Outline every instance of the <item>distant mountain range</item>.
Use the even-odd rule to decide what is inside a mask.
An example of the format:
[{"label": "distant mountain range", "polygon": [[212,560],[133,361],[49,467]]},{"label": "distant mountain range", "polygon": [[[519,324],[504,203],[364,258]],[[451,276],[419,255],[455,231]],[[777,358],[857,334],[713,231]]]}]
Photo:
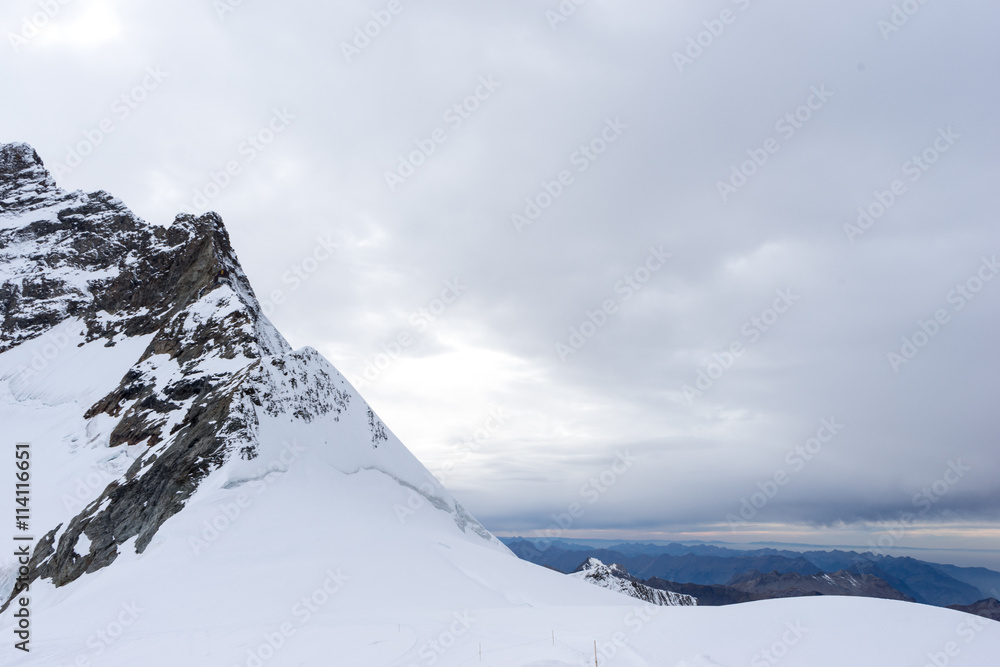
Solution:
[{"label": "distant mountain range", "polygon": [[619,565],[648,586],[695,596],[702,605],[729,604],[767,598],[809,595],[851,595],[913,601],[938,606],[971,606],[996,596],[1000,588],[1000,573],[984,568],[971,568],[932,563],[908,557],[896,557],[840,550],[800,552],[767,548],[744,551],[709,545],[622,543],[603,548],[594,548],[557,540],[538,540],[517,537],[501,539],[513,552],[523,559],[567,573],[572,572],[589,558]]},{"label": "distant mountain range", "polygon": [[842,570],[838,572],[809,575],[794,573],[780,574],[776,572],[766,573],[755,571],[736,576],[727,583],[728,587],[764,598],[787,597],[798,597],[812,595],[841,595],[858,596],[900,600],[913,602],[913,598],[898,591],[881,578],[871,574],[859,574]]},{"label": "distant mountain range", "polygon": [[[736,576],[725,585],[704,585],[673,582],[654,577],[643,581],[631,576],[621,564],[606,564],[591,556],[569,576],[580,578],[590,583],[660,606],[716,606],[776,598],[828,595],[867,597],[914,602],[912,598],[896,590],[882,579],[872,574],[853,574],[845,570],[831,574],[804,575],[796,573],[764,573],[753,571]],[[976,602],[975,609],[955,607],[970,613],[980,613],[980,607],[992,613],[992,607]]]}]

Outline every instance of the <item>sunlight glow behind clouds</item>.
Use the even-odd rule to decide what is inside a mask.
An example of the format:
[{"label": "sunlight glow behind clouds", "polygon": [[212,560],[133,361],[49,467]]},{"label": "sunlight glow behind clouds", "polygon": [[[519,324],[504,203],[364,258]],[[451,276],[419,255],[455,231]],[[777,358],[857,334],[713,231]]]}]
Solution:
[{"label": "sunlight glow behind clouds", "polygon": [[[362,392],[391,429],[436,473],[499,406],[512,416],[479,450],[456,465],[446,481],[472,513],[497,530],[542,528],[621,447],[631,447],[643,463],[606,494],[580,529],[626,526],[633,534],[710,533],[743,498],[784,466],[785,452],[810,438],[820,418],[835,416],[848,427],[762,510],[755,527],[778,534],[806,532],[814,542],[840,520],[861,535],[872,523],[913,510],[912,498],[959,456],[973,469],[923,519],[955,524],[948,541],[992,539],[1000,509],[995,413],[999,283],[993,282],[897,375],[885,359],[987,255],[1000,252],[995,185],[1000,176],[994,76],[996,3],[930,4],[886,41],[876,27],[893,2],[755,3],[682,74],[671,56],[719,12],[700,3],[588,2],[553,32],[538,1],[411,3],[353,62],[346,62],[338,46],[371,16],[363,3],[243,3],[221,21],[205,0],[68,3],[36,40],[0,59],[7,90],[0,114],[5,139],[30,141],[48,165],[59,161],[151,67],[162,66],[171,76],[60,183],[63,187],[110,191],[151,222],[165,224],[234,157],[243,138],[260,132],[273,108],[288,108],[297,119],[213,198],[259,297],[283,289],[286,299],[271,318],[295,346],[313,345],[352,378],[456,275],[471,288]],[[627,121],[630,129],[521,235],[509,222],[611,115]],[[945,125],[964,136],[854,245],[842,230]],[[493,75],[504,84],[394,193],[385,186],[384,173],[443,121],[442,116],[480,77]],[[716,184],[820,83],[836,95],[724,204]],[[669,263],[565,363],[555,351],[637,264],[652,243],[674,254]],[[690,405],[681,390],[735,341],[747,351]],[[752,344],[741,328],[771,305],[778,289],[791,289],[802,298]],[[284,278],[329,233],[341,248],[295,290]],[[4,25],[17,25],[32,3],[6,7]],[[914,530],[907,540],[934,542],[934,535]]]},{"label": "sunlight glow behind clouds", "polygon": [[92,49],[116,40],[122,36],[123,27],[113,3],[107,0],[91,0],[80,4],[79,8],[67,6],[63,11],[65,15],[56,17],[50,26],[44,28],[38,38],[39,45],[52,49],[75,48]]}]

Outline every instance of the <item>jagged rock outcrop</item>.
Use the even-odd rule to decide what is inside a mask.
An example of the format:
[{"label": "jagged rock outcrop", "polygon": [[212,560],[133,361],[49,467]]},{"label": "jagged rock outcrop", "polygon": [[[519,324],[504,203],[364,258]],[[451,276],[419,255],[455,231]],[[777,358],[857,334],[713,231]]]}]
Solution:
[{"label": "jagged rock outcrop", "polygon": [[616,564],[606,565],[596,558],[588,558],[577,570],[569,575],[591,583],[658,606],[694,606],[699,603],[694,597],[669,591],[655,589],[645,585],[630,575],[624,568]]},{"label": "jagged rock outcrop", "polygon": [[709,585],[682,583],[665,580],[658,577],[652,577],[641,582],[654,589],[671,591],[676,593],[690,595],[698,600],[699,606],[720,606],[766,599],[761,596],[736,589],[728,586],[715,584]]},{"label": "jagged rock outcrop", "polygon": [[[220,217],[213,212],[201,216],[179,215],[169,228],[148,224],[106,192],[66,192],[57,186],[35,151],[25,143],[0,145],[0,354],[46,334],[66,321],[78,322],[81,334],[72,344],[115,346],[127,340],[148,340],[144,351],[114,389],[89,406],[83,416],[99,441],[109,448],[129,448],[131,464],[119,477],[99,490],[71,520],[47,528],[30,559],[30,579],[47,578],[59,586],[111,564],[130,540],[141,554],[164,522],[182,509],[204,478],[231,459],[254,460],[258,451],[257,430],[259,417],[282,415],[305,422],[350,408],[349,384],[310,347],[295,352],[267,320],[238,261]],[[9,381],[14,392],[29,386],[41,369],[25,363]],[[388,438],[383,423],[368,409],[372,448]],[[470,517],[461,521],[482,528]]]}]

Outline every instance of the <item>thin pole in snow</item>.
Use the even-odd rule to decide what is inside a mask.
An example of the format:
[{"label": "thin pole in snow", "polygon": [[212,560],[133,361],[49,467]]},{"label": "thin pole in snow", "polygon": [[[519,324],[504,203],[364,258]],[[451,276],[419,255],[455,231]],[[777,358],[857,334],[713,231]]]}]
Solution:
[{"label": "thin pole in snow", "polygon": [[594,647],[595,663],[595,667],[599,667],[598,662],[597,648],[596,644],[596,640],[594,640]]}]

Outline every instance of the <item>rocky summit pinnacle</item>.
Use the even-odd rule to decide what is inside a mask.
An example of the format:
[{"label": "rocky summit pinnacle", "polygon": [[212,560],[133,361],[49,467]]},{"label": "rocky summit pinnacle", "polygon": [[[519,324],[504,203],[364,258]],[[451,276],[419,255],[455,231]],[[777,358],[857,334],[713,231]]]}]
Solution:
[{"label": "rocky summit pinnacle", "polygon": [[[51,379],[70,357],[105,367],[114,358],[125,373],[81,407],[71,434],[64,436],[71,450],[108,448],[112,480],[73,500],[81,506],[54,517],[30,558],[30,579],[50,580],[58,587],[111,564],[126,547],[142,554],[165,521],[179,512],[207,477],[229,462],[251,461],[260,454],[260,420],[281,418],[292,424],[356,413],[361,428],[384,434],[385,428],[337,371],[311,347],[294,352],[265,316],[238,261],[219,215],[179,215],[169,227],[148,224],[107,192],[66,192],[55,184],[36,152],[26,143],[0,145],[0,356],[8,360],[0,369],[14,405],[32,401],[59,382]],[[420,490],[436,506],[452,513],[458,525],[495,540],[438,487]],[[10,593],[0,589],[0,603]]]},{"label": "rocky summit pinnacle", "polygon": [[[0,352],[40,334],[69,317],[80,317],[87,326],[87,341],[104,337],[111,344],[117,335],[136,336],[161,330],[181,309],[224,281],[244,307],[243,319],[260,327],[262,319],[257,302],[232,250],[227,233],[217,213],[197,217],[181,214],[169,228],[150,225],[133,214],[122,202],[102,191],[92,193],[66,192],[58,188],[33,149],[25,144],[0,145],[0,259],[5,264],[0,289]],[[267,332],[267,352],[273,352],[285,344],[273,330]],[[171,345],[163,335],[158,339],[158,348]]]},{"label": "rocky summit pinnacle", "polygon": [[34,149],[26,143],[0,144],[0,213],[7,212],[25,211],[42,206],[66,195],[58,187]]},{"label": "rocky summit pinnacle", "polygon": [[41,159],[30,145],[22,142],[16,142],[0,145],[0,173],[5,175],[16,174],[26,169],[37,167],[44,168]]}]

